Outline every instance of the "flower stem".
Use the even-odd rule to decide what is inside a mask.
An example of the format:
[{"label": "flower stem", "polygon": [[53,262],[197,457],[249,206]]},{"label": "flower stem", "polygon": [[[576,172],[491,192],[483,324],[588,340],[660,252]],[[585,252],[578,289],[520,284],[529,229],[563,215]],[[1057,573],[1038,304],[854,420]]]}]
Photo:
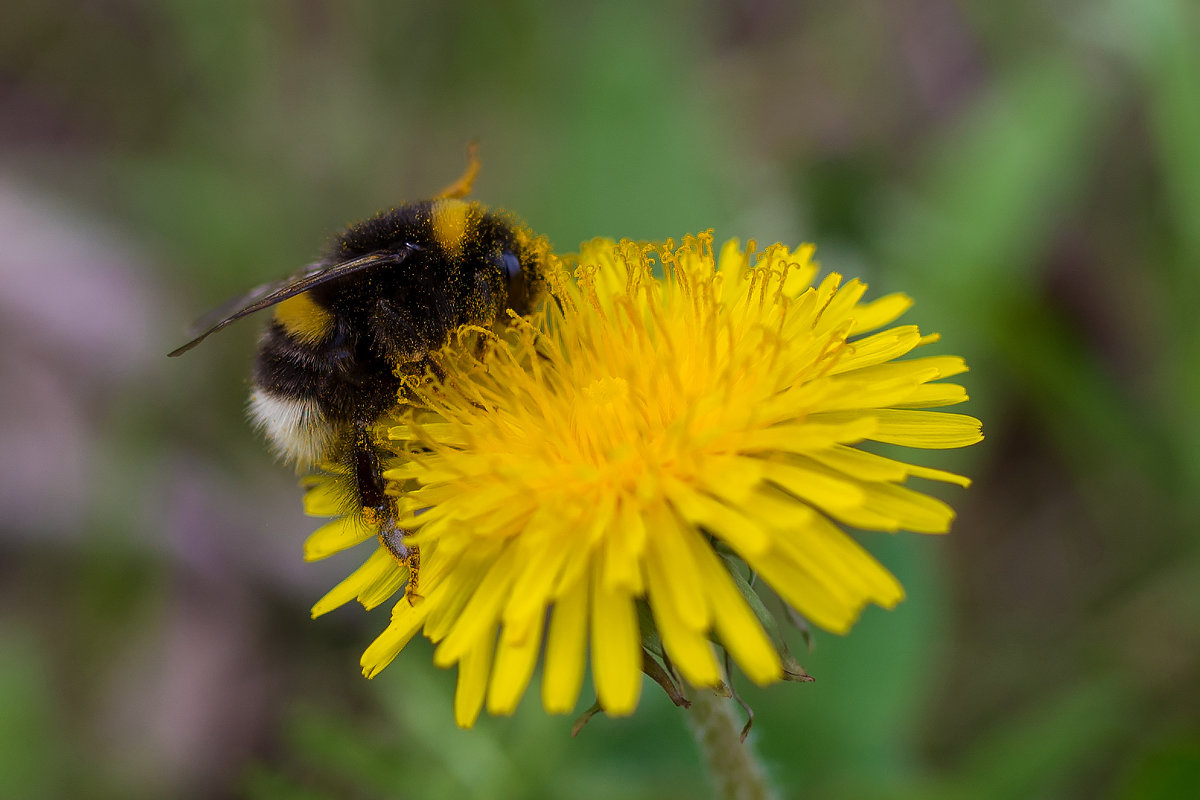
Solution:
[{"label": "flower stem", "polygon": [[730,699],[722,697],[707,689],[696,689],[691,693],[690,724],[716,789],[715,796],[724,800],[771,800],[777,796],[769,783],[764,769],[755,757],[751,745],[740,740],[741,726],[732,713]]}]

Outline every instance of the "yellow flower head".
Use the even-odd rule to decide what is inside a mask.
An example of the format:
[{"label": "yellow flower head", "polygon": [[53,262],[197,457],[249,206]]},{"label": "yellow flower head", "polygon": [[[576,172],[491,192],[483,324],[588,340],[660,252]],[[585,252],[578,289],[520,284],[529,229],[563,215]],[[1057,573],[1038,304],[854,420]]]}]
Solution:
[{"label": "yellow flower head", "polygon": [[[910,476],[968,485],[965,478],[869,453],[854,446],[867,440],[923,448],[955,448],[980,441],[980,422],[969,416],[924,410],[967,400],[963,387],[937,381],[967,370],[960,357],[934,356],[895,360],[936,339],[906,325],[884,329],[912,304],[901,294],[862,303],[866,285],[831,274],[814,287],[813,248],[774,246],[755,256],[731,240],[715,259],[709,235],[675,245],[593,240],[553,283],[554,302],[503,338],[470,331],[437,357],[438,374],[407,388],[408,409],[389,432],[399,456],[386,475],[399,494],[400,523],[420,552],[419,596],[398,601],[389,626],[362,656],[365,675],[377,675],[419,630],[436,643],[435,663],[460,667],[455,719],[470,726],[483,706],[500,715],[514,711],[544,651],[542,701],[548,712],[570,712],[576,705],[589,653],[598,700],[609,715],[631,714],[638,702],[647,629],[655,630],[670,666],[694,686],[717,686],[723,678],[717,646],[723,647],[751,680],[761,685],[784,677],[784,663],[742,574],[747,568],[787,603],[821,628],[845,633],[868,602],[890,607],[903,597],[898,581],[834,523],[885,531],[946,532],[955,513],[946,504],[903,485]],[[317,614],[357,597],[370,608],[404,587],[409,570],[382,546],[365,565],[313,608]],[[341,520],[310,537],[308,557],[319,557],[363,540],[361,529]],[[310,494],[309,511],[329,512],[320,486]]]}]

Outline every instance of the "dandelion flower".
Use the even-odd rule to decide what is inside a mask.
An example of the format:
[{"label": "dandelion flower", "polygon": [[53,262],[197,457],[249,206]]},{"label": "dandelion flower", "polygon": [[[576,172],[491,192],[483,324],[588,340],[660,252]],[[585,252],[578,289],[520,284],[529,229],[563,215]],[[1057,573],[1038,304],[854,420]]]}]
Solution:
[{"label": "dandelion flower", "polygon": [[[982,439],[978,419],[929,409],[966,401],[964,388],[941,380],[966,371],[964,360],[951,356],[904,357],[938,339],[910,325],[890,326],[912,303],[899,293],[864,302],[865,284],[832,273],[818,283],[812,247],[771,247],[758,255],[730,240],[714,255],[711,234],[662,245],[594,240],[551,281],[555,302],[502,337],[471,331],[476,345],[447,348],[437,356],[437,375],[407,387],[406,405],[389,431],[397,456],[386,476],[399,496],[400,525],[420,553],[419,587],[394,605],[390,624],[362,656],[364,674],[374,677],[419,631],[435,643],[435,663],[460,670],[454,712],[459,725],[471,726],[484,706],[493,714],[512,713],[543,659],[542,703],[550,713],[574,710],[589,661],[599,703],[610,716],[629,715],[638,703],[649,633],[667,667],[698,688],[722,683],[721,648],[753,682],[763,685],[785,677],[785,658],[744,575],[748,571],[812,623],[832,632],[846,633],[869,602],[891,608],[904,596],[899,582],[838,525],[880,531],[947,532],[955,514],[948,505],[905,485],[910,477],[968,485],[962,476],[881,456],[857,446],[872,442],[931,449],[965,447]],[[384,542],[362,567],[317,604],[314,615],[356,598],[371,608],[403,588],[410,574]],[[308,557],[321,557],[371,537],[363,526],[336,519],[309,539]],[[309,512],[329,513],[337,504],[319,485],[309,494]]]}]

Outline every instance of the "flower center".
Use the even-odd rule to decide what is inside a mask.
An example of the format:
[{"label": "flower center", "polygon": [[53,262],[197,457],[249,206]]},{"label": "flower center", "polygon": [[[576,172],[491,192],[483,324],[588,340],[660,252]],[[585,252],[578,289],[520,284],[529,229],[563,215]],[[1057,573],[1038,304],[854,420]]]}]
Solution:
[{"label": "flower center", "polygon": [[627,399],[629,394],[629,387],[627,381],[623,378],[606,376],[592,381],[584,390],[585,395],[595,407],[600,408],[608,405],[624,403]]}]

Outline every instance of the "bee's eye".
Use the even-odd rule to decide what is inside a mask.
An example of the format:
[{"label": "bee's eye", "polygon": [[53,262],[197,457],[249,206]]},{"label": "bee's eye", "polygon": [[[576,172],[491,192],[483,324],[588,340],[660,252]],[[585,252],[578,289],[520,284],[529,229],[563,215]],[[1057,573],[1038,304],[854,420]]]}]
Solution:
[{"label": "bee's eye", "polygon": [[521,265],[517,256],[512,251],[504,250],[500,257],[500,265],[503,269],[507,279],[510,281],[517,277],[521,270]]}]

